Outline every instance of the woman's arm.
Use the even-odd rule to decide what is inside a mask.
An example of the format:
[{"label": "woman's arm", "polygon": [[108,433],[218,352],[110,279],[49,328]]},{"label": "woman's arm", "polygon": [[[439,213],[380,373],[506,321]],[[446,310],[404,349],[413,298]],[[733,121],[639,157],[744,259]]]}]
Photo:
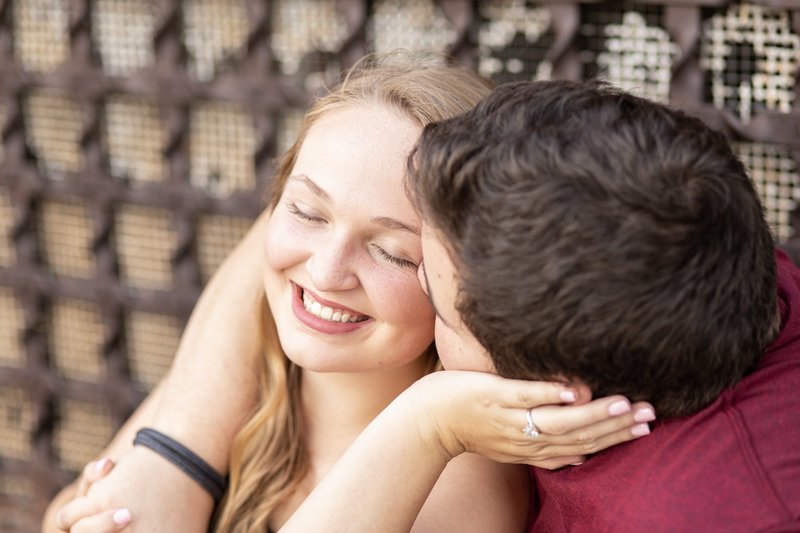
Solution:
[{"label": "woman's arm", "polygon": [[[648,404],[637,404],[627,413],[611,415],[610,405],[628,405],[624,398],[617,396],[599,399],[584,405],[564,406],[561,394],[567,388],[558,384],[506,380],[489,374],[445,371],[426,376],[402,394],[370,424],[282,529],[282,533],[313,531],[374,531],[377,524],[382,532],[419,532],[447,530],[460,531],[507,531],[519,527],[520,512],[527,516],[527,498],[520,511],[519,476],[512,471],[494,468],[485,460],[464,452],[476,452],[496,460],[555,468],[583,460],[585,454],[636,438],[630,429],[637,424],[634,413],[653,409]],[[527,408],[537,406],[533,418],[543,434],[531,440],[523,432]],[[487,488],[486,479],[493,480],[493,489]]]},{"label": "woman's arm", "polygon": [[[216,273],[204,291],[185,330],[169,374],[118,433],[103,454],[118,462],[110,474],[91,486],[89,497],[97,512],[120,507],[129,508],[134,515],[131,531],[205,531],[213,508],[212,498],[185,474],[151,450],[132,446],[134,433],[142,426],[153,427],[184,444],[221,472],[227,472],[227,459],[234,436],[255,403],[257,392],[255,362],[260,353],[259,300],[262,296],[263,247],[261,235],[266,215],[262,215]],[[43,524],[43,532],[59,531],[54,522],[55,511],[74,494],[74,484],[62,491],[51,504]]]}]

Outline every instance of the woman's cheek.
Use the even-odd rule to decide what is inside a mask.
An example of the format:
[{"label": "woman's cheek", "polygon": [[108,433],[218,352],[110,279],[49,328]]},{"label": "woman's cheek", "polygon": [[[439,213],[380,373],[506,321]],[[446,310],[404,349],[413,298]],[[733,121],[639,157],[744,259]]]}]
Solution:
[{"label": "woman's cheek", "polygon": [[428,331],[432,339],[433,333],[433,323],[435,315],[431,306],[416,278],[415,272],[409,270],[408,274],[395,272],[379,281],[376,285],[382,294],[379,299],[382,303],[384,314],[391,322]]},{"label": "woman's cheek", "polygon": [[[264,250],[267,267],[276,270],[282,270],[287,269],[307,259],[311,236],[307,228],[303,227],[299,222],[292,220],[288,214],[276,211],[269,220],[266,226],[264,242]],[[304,242],[304,246],[299,245]]]}]

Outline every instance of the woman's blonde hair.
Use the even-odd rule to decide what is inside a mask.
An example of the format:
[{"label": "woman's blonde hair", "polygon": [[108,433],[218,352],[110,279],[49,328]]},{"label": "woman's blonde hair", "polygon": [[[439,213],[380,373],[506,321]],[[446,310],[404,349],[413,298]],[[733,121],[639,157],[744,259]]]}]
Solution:
[{"label": "woman's blonde hair", "polygon": [[[262,299],[264,355],[258,361],[260,397],[257,407],[235,439],[231,456],[229,489],[218,510],[217,530],[227,532],[266,531],[270,514],[294,492],[307,471],[307,456],[303,440],[300,394],[300,370],[284,354],[279,343],[274,321],[266,302]],[[305,116],[296,141],[281,158],[271,186],[269,209],[276,206],[295,163],[300,148],[311,126],[319,119],[332,111],[353,106],[381,104],[399,110],[423,126],[468,111],[492,89],[489,83],[467,69],[446,65],[441,57],[419,56],[396,52],[388,55],[366,57],[350,70],[340,85],[327,95],[319,99]],[[432,370],[436,360],[435,350],[429,349]]]}]

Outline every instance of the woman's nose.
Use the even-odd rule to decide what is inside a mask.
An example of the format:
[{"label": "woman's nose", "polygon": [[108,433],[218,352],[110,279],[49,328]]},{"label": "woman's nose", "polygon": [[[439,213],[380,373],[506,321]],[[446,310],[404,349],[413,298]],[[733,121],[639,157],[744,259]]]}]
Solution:
[{"label": "woman's nose", "polygon": [[355,249],[349,242],[333,239],[316,248],[306,262],[306,268],[316,289],[322,291],[339,291],[353,289],[358,285],[358,278],[353,268],[355,261]]}]

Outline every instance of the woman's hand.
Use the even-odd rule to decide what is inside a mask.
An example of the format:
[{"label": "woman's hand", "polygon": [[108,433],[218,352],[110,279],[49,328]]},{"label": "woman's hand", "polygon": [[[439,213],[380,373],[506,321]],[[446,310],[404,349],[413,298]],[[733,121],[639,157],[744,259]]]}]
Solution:
[{"label": "woman's hand", "polygon": [[133,533],[202,532],[207,531],[214,500],[200,485],[173,464],[146,447],[137,446],[119,456],[112,468],[101,469],[102,475],[93,475],[91,466],[86,469],[70,502],[58,511],[57,518],[50,517],[43,527],[43,532],[68,531],[72,533],[123,531]]},{"label": "woman's hand", "polygon": [[[570,387],[559,383],[512,380],[486,373],[454,371],[443,371],[427,375],[408,390],[422,416],[422,430],[451,457],[464,452],[474,452],[500,462],[525,464],[552,469],[583,462],[587,456],[613,446],[649,434],[648,423],[656,418],[651,404],[643,402],[632,404],[624,396],[611,396],[591,401],[586,387]],[[539,435],[532,438],[523,431],[527,424],[528,409]]]},{"label": "woman's hand", "polygon": [[88,463],[84,469],[78,481],[75,498],[59,510],[55,518],[57,527],[62,531],[74,533],[90,532],[101,533],[112,533],[120,531],[130,523],[132,518],[129,509],[121,508],[103,510],[97,501],[90,499],[87,495],[92,484],[104,477],[110,472],[114,465],[113,461],[108,457]]}]

